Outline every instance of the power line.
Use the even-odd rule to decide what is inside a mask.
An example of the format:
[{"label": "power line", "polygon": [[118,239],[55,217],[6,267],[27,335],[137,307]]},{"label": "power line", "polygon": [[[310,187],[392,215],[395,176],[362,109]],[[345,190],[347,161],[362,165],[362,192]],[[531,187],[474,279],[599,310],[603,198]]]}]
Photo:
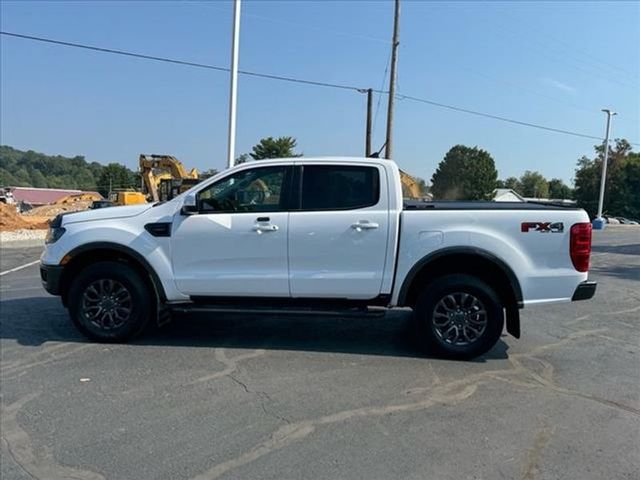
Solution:
[{"label": "power line", "polygon": [[[614,83],[633,90],[637,90],[637,85],[629,83],[624,79],[612,76],[603,71],[603,68],[596,65],[586,63],[567,52],[559,52],[557,46],[551,47],[540,40],[531,36],[522,36],[521,31],[503,24],[504,25],[497,25],[491,31],[505,37],[509,37],[518,39],[522,38],[523,44],[533,50],[537,50],[541,55],[547,57],[553,61],[580,71],[588,75],[600,77],[598,78],[609,83]],[[530,31],[540,32],[540,31],[529,26],[528,27]]]},{"label": "power line", "polygon": [[[586,50],[580,48],[547,31],[542,32],[539,27],[534,27],[529,23],[518,17],[510,15],[503,11],[501,14],[511,20],[511,22],[519,23],[521,27],[527,29],[531,32],[538,33],[543,33],[545,38],[552,40],[554,42],[564,46],[565,50],[570,52],[573,51],[578,54],[591,59],[602,65],[591,64],[601,70],[603,65],[610,68],[614,68],[627,75],[634,81],[637,79],[637,72],[634,74],[627,69],[611,63],[596,56],[595,56]],[[574,56],[575,59],[584,63],[587,64],[587,62]],[[539,41],[538,43],[543,43]]]},{"label": "power line", "polygon": [[[212,70],[226,72],[230,72],[230,68],[213,65],[175,59],[167,57],[156,56],[121,50],[63,41],[49,38],[34,36],[3,31],[0,31],[0,34],[8,36],[57,45],[119,55],[130,57],[156,61]],[[240,74],[244,75],[283,81],[313,85],[355,91],[361,90],[363,88],[353,86],[302,79],[278,75],[239,70]]]},{"label": "power line", "polygon": [[[135,58],[150,60],[193,67],[225,72],[230,72],[229,68],[219,66],[144,54],[133,52],[64,41],[47,38],[4,31],[0,31],[0,35],[4,35],[17,38],[69,47],[119,55]],[[557,133],[603,141],[602,137],[595,136],[523,121],[446,104],[429,99],[398,93],[395,98],[413,101],[451,110],[501,121]],[[268,74],[243,70],[239,70],[240,74],[249,76],[309,85],[346,90],[362,93],[366,93],[367,89],[351,85],[324,82],[272,74]],[[373,89],[374,93],[389,95],[389,91],[381,89]],[[640,143],[629,142],[638,147]]]},{"label": "power line", "polygon": [[554,132],[585,138],[600,140],[604,140],[600,137],[594,136],[552,127],[521,121],[500,116],[472,110],[440,103],[430,100],[408,95],[398,94],[399,99],[406,99],[456,111],[484,117],[506,122]]}]

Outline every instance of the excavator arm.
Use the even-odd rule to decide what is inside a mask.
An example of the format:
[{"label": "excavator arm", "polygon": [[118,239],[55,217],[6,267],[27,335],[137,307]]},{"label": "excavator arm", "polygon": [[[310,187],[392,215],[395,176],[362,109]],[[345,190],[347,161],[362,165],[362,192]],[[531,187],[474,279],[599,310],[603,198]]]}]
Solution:
[{"label": "excavator arm", "polygon": [[419,199],[423,197],[423,193],[421,188],[418,182],[410,175],[402,170],[400,170],[401,181],[403,192],[403,197],[413,199]]}]

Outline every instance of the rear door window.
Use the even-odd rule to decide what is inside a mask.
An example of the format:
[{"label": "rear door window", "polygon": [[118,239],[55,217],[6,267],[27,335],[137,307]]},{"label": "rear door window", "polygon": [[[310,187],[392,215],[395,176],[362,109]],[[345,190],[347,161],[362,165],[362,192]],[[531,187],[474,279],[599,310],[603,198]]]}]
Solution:
[{"label": "rear door window", "polygon": [[302,176],[301,209],[305,211],[324,210],[347,210],[365,208],[377,204],[380,196],[380,183],[378,168],[367,166],[325,165],[304,165]]}]

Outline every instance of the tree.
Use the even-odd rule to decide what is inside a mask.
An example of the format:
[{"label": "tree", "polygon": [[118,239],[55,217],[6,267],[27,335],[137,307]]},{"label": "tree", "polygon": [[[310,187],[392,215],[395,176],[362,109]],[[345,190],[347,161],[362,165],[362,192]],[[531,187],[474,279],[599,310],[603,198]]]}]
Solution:
[{"label": "tree", "polygon": [[515,177],[509,177],[504,181],[505,187],[503,188],[507,188],[513,190],[519,193],[521,189],[521,185],[519,180]]},{"label": "tree", "polygon": [[108,195],[110,187],[113,189],[136,188],[140,185],[136,181],[136,174],[125,166],[117,163],[110,163],[102,169],[102,171],[98,180],[98,191],[104,196]]},{"label": "tree", "polygon": [[431,189],[434,199],[455,200],[488,200],[492,197],[497,181],[497,172],[494,161],[489,153],[477,147],[472,148],[462,145],[457,145],[450,149],[438,166],[431,180],[432,185]]},{"label": "tree", "polygon": [[[613,215],[623,216],[635,219],[640,218],[640,153],[631,151],[631,145],[625,139],[615,139],[615,146],[610,148],[604,199],[604,212]],[[596,216],[599,194],[601,173],[604,149],[603,145],[595,145],[597,156],[593,159],[584,156],[578,160],[576,172],[574,196],[579,206],[585,209],[592,218]]]},{"label": "tree", "polygon": [[249,154],[254,160],[258,160],[274,158],[280,158],[299,157],[303,155],[297,154],[294,151],[297,145],[296,139],[291,137],[279,137],[275,139],[272,137],[268,137],[260,140],[260,142],[252,148],[252,153]]},{"label": "tree", "polygon": [[31,179],[31,184],[35,187],[40,188],[44,188],[48,187],[48,184],[46,179],[42,172],[38,170],[33,170],[30,175]]},{"label": "tree", "polygon": [[548,195],[550,199],[570,199],[573,197],[573,193],[572,189],[568,186],[560,179],[555,178],[548,181]]},{"label": "tree", "polygon": [[519,192],[523,197],[544,198],[548,198],[549,190],[549,186],[545,177],[538,172],[534,172],[527,170],[520,178],[519,182],[521,190]]},{"label": "tree", "polygon": [[250,159],[249,155],[245,153],[243,154],[242,154],[235,159],[234,165],[239,165],[248,162]]},{"label": "tree", "polygon": [[207,169],[209,170],[204,170],[204,171],[200,173],[199,178],[202,180],[209,178],[217,174],[219,170],[215,169]]},{"label": "tree", "polygon": [[504,180],[498,180],[496,184],[496,188],[503,188],[510,189],[514,191],[518,192],[521,190],[521,186],[519,180],[515,177],[509,177]]},{"label": "tree", "polygon": [[12,174],[4,168],[0,168],[0,187],[17,185],[16,184],[16,180]]}]

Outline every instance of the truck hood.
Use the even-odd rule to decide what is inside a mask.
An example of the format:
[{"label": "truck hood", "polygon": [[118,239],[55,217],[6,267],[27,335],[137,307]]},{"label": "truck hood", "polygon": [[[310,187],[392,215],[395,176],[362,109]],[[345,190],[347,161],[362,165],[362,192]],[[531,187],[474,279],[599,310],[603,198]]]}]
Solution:
[{"label": "truck hood", "polygon": [[140,214],[148,210],[152,207],[152,204],[140,204],[125,206],[117,206],[79,212],[75,212],[64,214],[62,225],[73,223],[89,221],[132,217]]}]

